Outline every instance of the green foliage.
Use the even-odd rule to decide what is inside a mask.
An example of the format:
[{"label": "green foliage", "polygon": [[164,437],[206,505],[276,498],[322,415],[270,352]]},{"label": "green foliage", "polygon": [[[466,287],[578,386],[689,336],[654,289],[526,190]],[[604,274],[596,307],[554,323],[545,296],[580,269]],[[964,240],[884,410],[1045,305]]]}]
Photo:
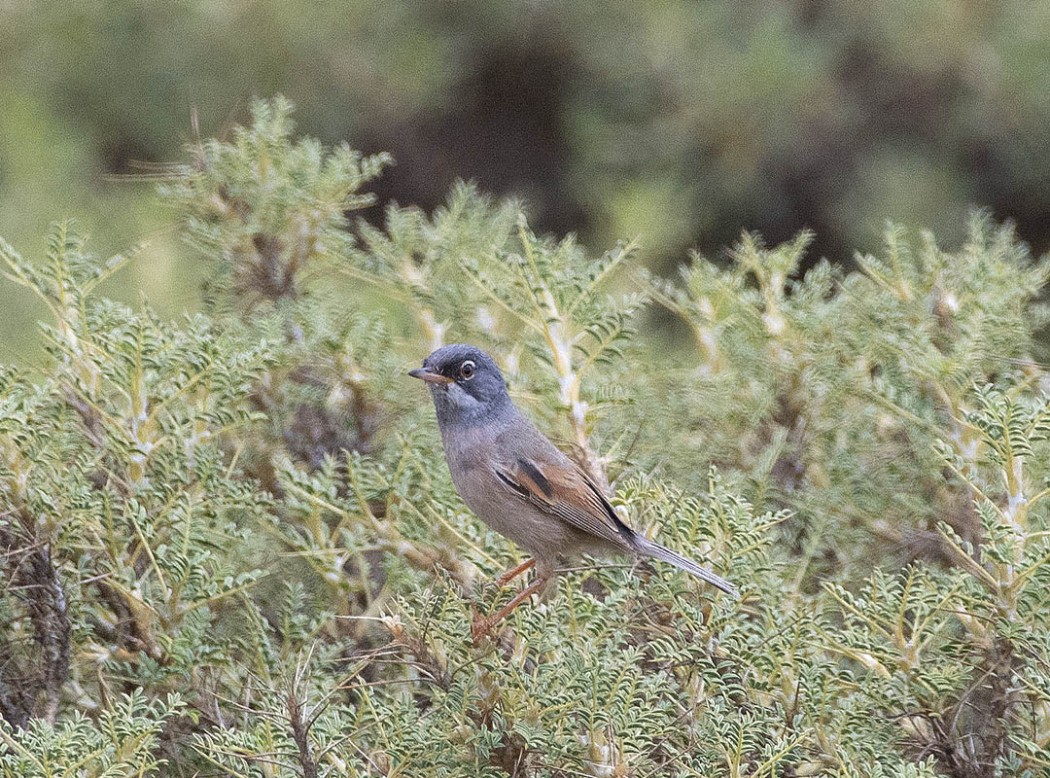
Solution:
[{"label": "green foliage", "polygon": [[315,140],[292,141],[290,105],[281,98],[271,102],[254,102],[252,127],[236,129],[231,143],[210,140],[197,147],[193,167],[177,171],[175,182],[161,187],[161,193],[178,211],[186,239],[206,256],[222,260],[218,278],[228,281],[230,288],[219,288],[215,293],[250,308],[263,300],[275,303],[300,296],[297,282],[317,272],[315,264],[333,255],[345,241],[345,212],[372,204],[372,197],[356,193],[391,161],[387,155],[365,157],[345,146],[329,153]]},{"label": "green foliage", "polygon": [[[33,292],[48,309],[48,362],[38,375],[0,371],[0,533],[7,586],[0,595],[0,775],[473,776],[1034,776],[1046,774],[1050,729],[1050,403],[1034,337],[1047,320],[1037,303],[1048,274],[1005,229],[975,216],[967,242],[954,253],[890,227],[885,249],[842,274],[821,263],[802,273],[808,235],[774,249],[745,235],[724,268],[695,255],[675,280],[637,272],[629,244],[593,258],[575,241],[536,236],[514,202],[498,203],[461,184],[435,213],[388,205],[384,227],[345,221],[382,161],[292,138],[286,102],[257,103],[254,125],[190,150],[197,157],[163,188],[188,239],[210,264],[208,313],[166,324],[143,303],[136,311],[98,296],[98,285],[127,261],[95,259],[70,224],[56,227],[41,264],[0,243],[9,278]],[[732,600],[659,563],[575,561],[544,600],[514,612],[493,641],[470,641],[471,610],[490,611],[514,594],[488,583],[520,553],[466,512],[447,476],[428,399],[403,373],[439,342],[476,341],[499,359],[517,400],[607,484],[614,504],[642,531],[715,567],[743,591]],[[642,314],[663,308],[685,324],[685,343]]]},{"label": "green foliage", "polygon": [[37,718],[24,731],[14,731],[6,721],[0,721],[0,773],[7,778],[53,778],[60,775],[75,775],[87,778],[129,778],[154,774],[166,764],[156,753],[161,729],[185,708],[177,695],[150,701],[139,690],[115,701],[93,721],[80,712],[75,712],[60,724],[51,724]]}]

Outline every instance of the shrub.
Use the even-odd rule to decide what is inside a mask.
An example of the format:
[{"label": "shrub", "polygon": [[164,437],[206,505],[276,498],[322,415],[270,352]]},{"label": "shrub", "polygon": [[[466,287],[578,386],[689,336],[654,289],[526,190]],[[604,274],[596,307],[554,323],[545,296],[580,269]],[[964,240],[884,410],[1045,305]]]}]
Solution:
[{"label": "shrub", "polygon": [[[857,271],[799,270],[808,237],[772,249],[745,235],[725,266],[695,256],[674,280],[640,271],[627,244],[594,258],[574,241],[535,236],[516,202],[495,202],[462,184],[434,214],[389,205],[383,227],[348,220],[387,160],[294,139],[286,102],[258,102],[252,125],[198,147],[161,193],[209,269],[208,314],[171,323],[105,299],[96,288],[130,258],[95,259],[70,224],[55,228],[40,264],[1,244],[8,274],[48,306],[48,362],[37,376],[6,369],[0,378],[0,528],[7,585],[0,600],[0,775],[364,775],[837,776],[1045,774],[1050,733],[1050,571],[1047,377],[1036,357],[1048,264],[1034,262],[1009,231],[977,215],[959,252],[890,227],[882,254],[857,258]],[[664,565],[582,561],[567,571],[547,601],[517,610],[492,642],[470,642],[470,608],[489,609],[512,595],[487,583],[521,554],[470,516],[450,486],[428,400],[403,374],[439,342],[474,341],[497,355],[517,401],[603,481],[635,526],[710,564],[742,588],[740,600],[727,599]]]}]

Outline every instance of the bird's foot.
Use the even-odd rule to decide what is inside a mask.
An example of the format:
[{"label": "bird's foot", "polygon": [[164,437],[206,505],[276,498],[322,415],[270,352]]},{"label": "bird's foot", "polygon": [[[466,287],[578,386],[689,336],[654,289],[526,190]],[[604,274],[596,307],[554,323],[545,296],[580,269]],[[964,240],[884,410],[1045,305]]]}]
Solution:
[{"label": "bird's foot", "polygon": [[473,615],[471,631],[472,641],[478,646],[483,638],[494,636],[493,630],[496,625],[510,614],[514,609],[527,600],[535,593],[544,589],[550,579],[546,577],[538,577],[518,593],[503,607],[493,615],[484,617],[479,614],[475,606],[471,606]]},{"label": "bird's foot", "polygon": [[472,642],[475,647],[481,645],[483,641],[495,638],[494,630],[496,622],[491,617],[481,615],[475,606],[472,605],[471,637]]}]

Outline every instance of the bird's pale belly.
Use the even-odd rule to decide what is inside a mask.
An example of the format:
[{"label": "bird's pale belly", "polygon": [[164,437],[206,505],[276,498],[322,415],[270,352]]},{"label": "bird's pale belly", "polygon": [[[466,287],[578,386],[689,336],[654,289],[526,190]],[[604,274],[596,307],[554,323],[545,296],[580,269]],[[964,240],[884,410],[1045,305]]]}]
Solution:
[{"label": "bird's pale belly", "polygon": [[499,483],[494,474],[482,468],[473,468],[453,475],[453,481],[468,507],[489,527],[511,540],[531,554],[550,558],[576,552],[581,541],[580,533],[572,527],[545,514]]}]

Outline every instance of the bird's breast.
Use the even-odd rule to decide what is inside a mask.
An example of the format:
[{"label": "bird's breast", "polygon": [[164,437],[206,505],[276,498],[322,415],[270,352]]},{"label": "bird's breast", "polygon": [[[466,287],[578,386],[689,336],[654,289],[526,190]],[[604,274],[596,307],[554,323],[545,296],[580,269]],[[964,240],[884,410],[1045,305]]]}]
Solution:
[{"label": "bird's breast", "polygon": [[496,463],[507,461],[509,454],[501,445],[499,436],[481,433],[473,436],[457,435],[444,441],[447,461],[454,485],[467,506],[488,526],[534,555],[546,558],[552,558],[578,545],[579,537],[568,525],[543,511],[514,492],[501,482],[494,468]]}]

